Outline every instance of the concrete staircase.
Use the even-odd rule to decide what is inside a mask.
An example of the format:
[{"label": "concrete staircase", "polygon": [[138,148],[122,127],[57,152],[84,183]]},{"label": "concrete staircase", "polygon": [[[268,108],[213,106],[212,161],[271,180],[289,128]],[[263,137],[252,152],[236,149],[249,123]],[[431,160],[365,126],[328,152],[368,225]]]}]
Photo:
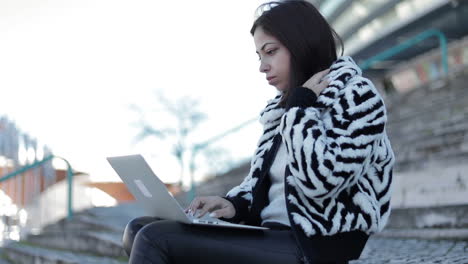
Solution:
[{"label": "concrete staircase", "polygon": [[468,68],[447,79],[415,89],[408,93],[389,97],[387,103],[389,116],[388,131],[397,159],[396,171],[417,170],[434,161],[443,164],[465,161],[468,156],[468,88]]},{"label": "concrete staircase", "polygon": [[114,207],[102,208],[94,208],[81,212],[76,213],[72,220],[63,219],[58,222],[48,226],[44,227],[40,233],[35,235],[29,235],[20,242],[14,242],[6,243],[1,250],[0,264],[47,264],[118,264],[127,263],[128,259],[121,245],[121,239],[125,225],[133,218],[143,215],[143,211],[134,204],[125,204]]}]

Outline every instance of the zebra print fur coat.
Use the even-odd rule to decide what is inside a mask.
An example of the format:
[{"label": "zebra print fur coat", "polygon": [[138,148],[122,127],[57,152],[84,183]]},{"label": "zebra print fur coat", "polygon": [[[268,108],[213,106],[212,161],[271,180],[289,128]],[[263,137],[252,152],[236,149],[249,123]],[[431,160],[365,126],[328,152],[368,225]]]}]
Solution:
[{"label": "zebra print fur coat", "polygon": [[361,70],[349,56],[343,56],[333,63],[327,76],[331,78],[330,84],[317,96],[313,95],[306,106],[302,105],[284,108],[279,106],[281,94],[270,100],[259,117],[264,130],[252,159],[250,172],[243,182],[228,192],[225,198],[231,201],[236,209],[235,222],[248,222],[255,202],[258,198],[257,192],[268,169],[268,164],[274,157],[271,153],[277,137],[286,145],[288,155],[285,173],[285,194],[288,214],[293,230],[301,230],[306,237],[318,235],[329,236],[344,232],[359,230],[369,234],[383,230],[390,213],[390,203],[392,176],[394,157],[385,129],[387,119],[385,106],[383,100],[371,82],[362,76]]}]

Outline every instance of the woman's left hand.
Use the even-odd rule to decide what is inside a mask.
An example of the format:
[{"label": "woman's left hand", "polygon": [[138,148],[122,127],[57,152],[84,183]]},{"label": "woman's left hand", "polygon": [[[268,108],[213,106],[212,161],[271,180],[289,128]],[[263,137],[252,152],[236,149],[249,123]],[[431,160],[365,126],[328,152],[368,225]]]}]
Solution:
[{"label": "woman's left hand", "polygon": [[227,218],[231,218],[235,216],[236,212],[234,205],[230,201],[218,196],[201,196],[195,198],[191,203],[188,208],[186,208],[185,212],[190,214],[195,217],[199,218],[205,215],[206,213],[211,212],[210,217],[221,218],[219,217]]},{"label": "woman's left hand", "polygon": [[306,81],[302,86],[311,90],[317,95],[318,95],[328,86],[329,82],[329,80],[323,78],[328,74],[330,69],[326,69],[326,70],[319,72],[315,74]]}]

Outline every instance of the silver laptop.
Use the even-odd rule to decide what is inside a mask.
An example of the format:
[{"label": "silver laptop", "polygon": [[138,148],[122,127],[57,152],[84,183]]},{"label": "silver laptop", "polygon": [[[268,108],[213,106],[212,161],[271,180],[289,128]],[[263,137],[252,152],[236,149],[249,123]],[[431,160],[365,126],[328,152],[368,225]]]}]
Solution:
[{"label": "silver laptop", "polygon": [[188,224],[214,226],[235,228],[248,229],[259,229],[264,230],[269,228],[247,225],[235,224],[224,221],[217,218],[209,217],[207,214],[199,219],[186,213],[177,201],[169,192],[165,185],[154,173],[144,158],[140,155],[128,155],[130,156],[108,157],[107,160],[123,181],[139,203],[148,215],[165,219],[172,220]]}]

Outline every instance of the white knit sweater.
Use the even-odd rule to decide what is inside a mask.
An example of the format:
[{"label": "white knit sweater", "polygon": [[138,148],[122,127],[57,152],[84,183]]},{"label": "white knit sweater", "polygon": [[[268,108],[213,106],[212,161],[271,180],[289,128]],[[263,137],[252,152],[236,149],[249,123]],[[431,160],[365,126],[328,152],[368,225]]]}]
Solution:
[{"label": "white knit sweater", "polygon": [[261,212],[262,224],[266,222],[273,222],[280,223],[284,225],[290,226],[290,222],[287,213],[285,196],[284,187],[284,173],[287,163],[287,153],[285,144],[281,143],[273,163],[270,168],[269,173],[271,181],[271,186],[268,193],[269,203]]}]

